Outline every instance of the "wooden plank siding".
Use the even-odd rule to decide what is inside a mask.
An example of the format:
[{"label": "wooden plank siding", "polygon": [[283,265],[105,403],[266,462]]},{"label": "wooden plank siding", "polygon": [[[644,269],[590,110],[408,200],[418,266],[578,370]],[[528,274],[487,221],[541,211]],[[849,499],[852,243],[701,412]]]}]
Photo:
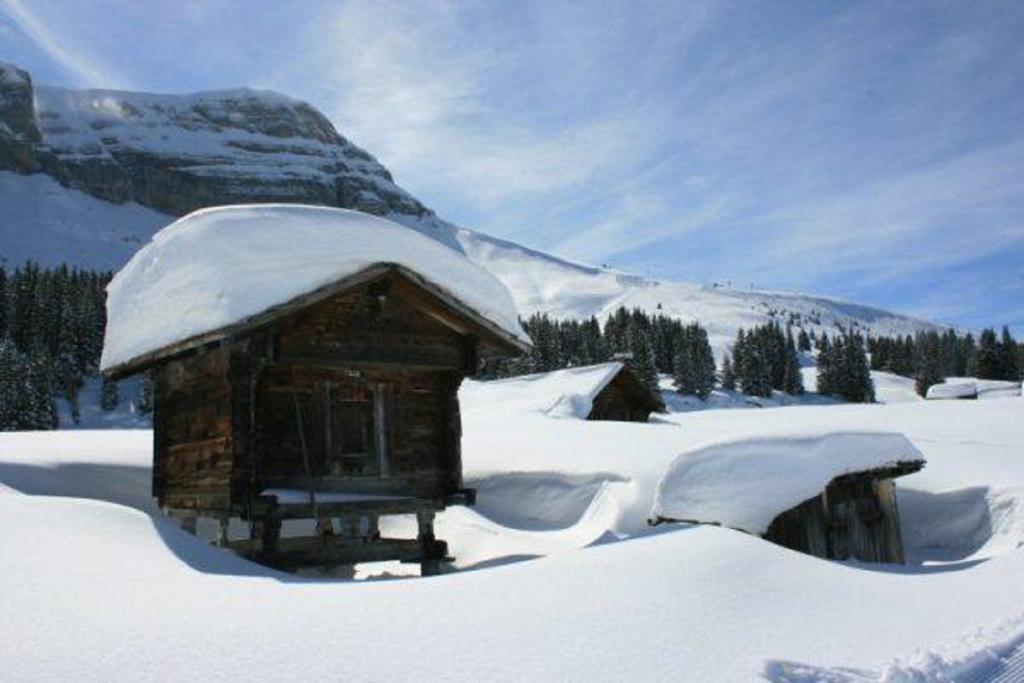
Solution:
[{"label": "wooden plank siding", "polygon": [[207,353],[169,362],[154,370],[154,448],[153,491],[161,506],[192,510],[225,510],[230,507],[233,466],[233,430],[231,404],[231,389],[228,379],[228,355],[225,349],[219,348]]},{"label": "wooden plank siding", "polygon": [[587,419],[592,420],[627,421],[646,422],[652,412],[665,410],[660,398],[652,394],[635,377],[628,368],[622,368],[610,382],[596,395]]},{"label": "wooden plank siding", "polygon": [[824,492],[778,515],[764,535],[766,539],[786,547],[823,558],[840,560],[855,559],[866,562],[904,563],[905,559],[900,528],[894,481],[890,478],[879,478],[871,473],[843,475],[832,481]]},{"label": "wooden plank siding", "polygon": [[231,338],[155,366],[154,463],[154,493],[162,507],[247,516],[257,496],[268,487],[444,498],[462,487],[458,388],[464,375],[475,369],[478,343],[471,326],[463,324],[437,298],[390,272]]}]

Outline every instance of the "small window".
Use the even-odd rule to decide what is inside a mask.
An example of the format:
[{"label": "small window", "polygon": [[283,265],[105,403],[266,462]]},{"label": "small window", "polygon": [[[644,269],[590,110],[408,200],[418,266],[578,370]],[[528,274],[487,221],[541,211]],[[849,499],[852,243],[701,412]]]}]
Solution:
[{"label": "small window", "polygon": [[329,421],[328,442],[328,473],[337,476],[371,476],[377,474],[377,463],[374,434],[374,410],[373,393],[362,387],[341,385],[330,387],[327,398]]},{"label": "small window", "polygon": [[335,476],[388,476],[386,413],[386,393],[384,385],[343,385],[331,385],[328,394],[329,429],[327,434],[328,444],[328,473]]}]

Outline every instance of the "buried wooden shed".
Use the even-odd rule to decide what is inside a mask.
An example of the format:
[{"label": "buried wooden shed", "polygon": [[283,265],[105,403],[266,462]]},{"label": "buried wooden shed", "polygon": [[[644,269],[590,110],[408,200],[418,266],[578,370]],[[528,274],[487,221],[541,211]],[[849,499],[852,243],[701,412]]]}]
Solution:
[{"label": "buried wooden shed", "polygon": [[632,370],[624,364],[616,362],[604,365],[617,366],[611,369],[610,376],[594,394],[591,409],[587,416],[587,420],[600,420],[646,422],[652,412],[665,412],[665,405],[659,393],[649,390]]},{"label": "buried wooden shed", "polygon": [[685,522],[725,526],[757,535],[787,548],[828,559],[904,564],[905,560],[894,479],[920,470],[926,461],[907,439],[900,434],[867,432],[843,432],[812,435],[783,435],[729,440],[692,449],[676,458],[658,486],[650,523]]},{"label": "buried wooden shed", "polygon": [[581,366],[490,381],[468,383],[463,390],[466,401],[472,404],[474,410],[521,413],[539,412],[552,417],[571,417],[579,419],[646,422],[652,412],[663,412],[665,407],[660,395],[649,390],[624,363],[616,361],[591,365]]},{"label": "buried wooden shed", "polygon": [[[436,571],[447,547],[433,535],[433,515],[450,504],[472,504],[475,495],[462,484],[458,390],[462,378],[475,371],[479,349],[515,354],[529,347],[506,290],[495,278],[447,247],[394,223],[349,211],[297,206],[224,207],[197,212],[164,229],[115,277],[108,292],[108,330],[102,367],[113,377],[150,371],[155,391],[153,493],[166,513],[194,522],[197,517],[212,517],[220,522],[221,541],[258,560],[280,567],[396,560],[422,563],[424,574]],[[381,539],[378,518],[393,514],[416,514],[417,539]],[[282,522],[295,519],[317,520],[317,534],[298,538],[281,537]],[[250,538],[228,541],[226,524],[232,516],[250,522]]]},{"label": "buried wooden shed", "polygon": [[832,480],[821,493],[776,516],[762,537],[782,546],[822,558],[840,560],[853,559],[868,562],[904,564],[905,559],[894,478],[921,470],[923,462],[914,461],[841,475]]}]

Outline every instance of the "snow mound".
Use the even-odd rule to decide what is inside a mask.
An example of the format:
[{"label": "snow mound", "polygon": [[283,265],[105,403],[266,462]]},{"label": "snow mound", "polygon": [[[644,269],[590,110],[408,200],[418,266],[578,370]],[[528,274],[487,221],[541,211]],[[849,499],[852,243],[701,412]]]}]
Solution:
[{"label": "snow mound", "polygon": [[760,535],[764,533],[777,515],[820,493],[833,479],[844,474],[911,462],[925,462],[922,455],[902,433],[866,432],[815,433],[724,440],[703,445],[684,452],[675,458],[657,485],[651,517],[718,524]]},{"label": "snow mound", "polygon": [[237,205],[200,210],[178,220],[157,233],[114,278],[108,288],[108,322],[101,366],[105,371],[176,343],[219,330],[380,263],[395,264],[409,269],[451,295],[512,338],[528,344],[529,338],[519,325],[516,308],[508,291],[494,276],[450,248],[393,222],[350,210],[296,205]]},{"label": "snow mound", "polygon": [[978,394],[977,385],[972,381],[967,382],[946,382],[933,385],[927,389],[926,400],[947,399],[977,398]]},{"label": "snow mound", "polygon": [[484,382],[465,381],[460,391],[460,402],[470,410],[498,411],[519,414],[540,413],[553,417],[585,419],[591,410],[593,401],[624,366],[619,362],[604,363]]},{"label": "snow mound", "polygon": [[1020,382],[1015,381],[978,379],[973,377],[947,377],[943,383],[932,385],[927,392],[927,399],[948,399],[969,398],[986,399],[1018,397],[1022,395],[1022,387]]}]

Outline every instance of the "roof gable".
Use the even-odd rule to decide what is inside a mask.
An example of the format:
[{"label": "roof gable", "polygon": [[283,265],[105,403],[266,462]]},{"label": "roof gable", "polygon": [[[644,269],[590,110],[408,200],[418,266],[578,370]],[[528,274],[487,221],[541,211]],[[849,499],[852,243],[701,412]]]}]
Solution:
[{"label": "roof gable", "polygon": [[393,293],[420,310],[432,319],[459,334],[477,337],[484,344],[505,353],[514,353],[528,348],[525,344],[463,306],[459,302],[410,271],[396,264],[380,263],[371,266],[357,273],[227,326],[182,340],[138,357],[124,364],[103,369],[111,376],[121,377],[140,372],[159,362],[226,339],[239,338],[284,318],[302,313],[335,296],[387,278],[393,283],[400,283]]},{"label": "roof gable", "polygon": [[444,304],[454,317],[468,323],[483,340],[504,351],[529,349],[530,340],[519,325],[517,312],[508,291],[494,276],[449,247],[410,229],[386,220],[347,210],[291,205],[227,206],[195,212],[159,232],[115,277],[108,288],[108,325],[100,369],[114,375],[129,374],[160,358],[237,334],[386,272],[396,272]]}]

